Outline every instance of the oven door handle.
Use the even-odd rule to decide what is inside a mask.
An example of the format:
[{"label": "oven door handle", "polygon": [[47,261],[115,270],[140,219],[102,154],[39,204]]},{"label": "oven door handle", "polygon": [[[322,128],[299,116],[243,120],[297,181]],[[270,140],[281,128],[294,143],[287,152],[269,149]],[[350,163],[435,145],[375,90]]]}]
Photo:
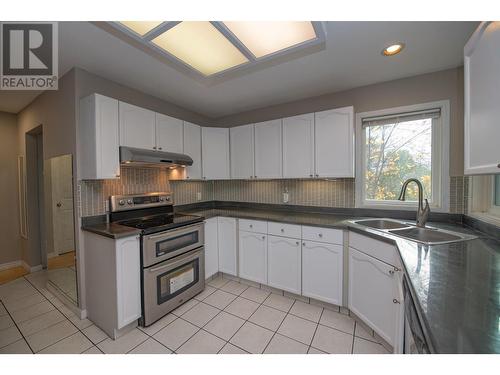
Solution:
[{"label": "oven door handle", "polygon": [[201,250],[196,250],[187,254],[181,258],[177,259],[173,262],[171,260],[165,261],[168,263],[166,264],[158,267],[150,268],[149,271],[151,273],[155,273],[162,270],[170,268],[174,268],[180,263],[187,262],[185,261],[193,260],[199,257],[201,253]]},{"label": "oven door handle", "polygon": [[202,225],[198,223],[199,224],[195,224],[172,230],[167,233],[164,232],[160,234],[147,236],[146,239],[150,240],[154,240],[160,238],[168,238],[176,235],[177,233],[182,232],[188,232],[193,228],[198,227],[202,228]]}]

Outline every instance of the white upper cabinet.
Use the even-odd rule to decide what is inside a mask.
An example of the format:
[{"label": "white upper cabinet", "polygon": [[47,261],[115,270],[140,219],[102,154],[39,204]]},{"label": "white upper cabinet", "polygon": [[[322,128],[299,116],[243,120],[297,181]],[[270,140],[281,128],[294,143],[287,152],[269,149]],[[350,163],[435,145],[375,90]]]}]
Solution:
[{"label": "white upper cabinet", "polygon": [[183,153],[189,155],[193,160],[193,165],[186,167],[186,179],[201,179],[202,175],[201,148],[201,127],[197,125],[188,122],[184,122],[183,129]]},{"label": "white upper cabinet", "polygon": [[122,102],[119,102],[120,136],[120,146],[125,146],[144,149],[156,149],[156,119],[155,112],[126,103]]},{"label": "white upper cabinet", "polygon": [[315,142],[315,177],[354,177],[354,118],[353,106],[320,112],[315,113],[315,131],[314,136]]},{"label": "white upper cabinet", "polygon": [[246,125],[230,128],[230,154],[231,174],[231,178],[236,179],[249,179],[254,178],[254,129],[253,125]]},{"label": "white upper cabinet", "polygon": [[306,114],[283,119],[283,178],[295,178],[314,177],[314,114]]},{"label": "white upper cabinet", "polygon": [[158,150],[179,153],[183,153],[183,121],[169,116],[158,113],[156,113],[156,146]]},{"label": "white upper cabinet", "polygon": [[280,178],[283,176],[282,169],[282,119],[258,123],[254,125],[255,153],[255,178]]},{"label": "white upper cabinet", "polygon": [[78,131],[79,139],[79,145],[84,148],[80,154],[80,179],[110,179],[119,177],[120,168],[119,157],[119,105],[117,100],[97,94],[93,94],[80,100],[80,104],[79,113],[80,119]]},{"label": "white upper cabinet", "polygon": [[464,112],[465,116],[464,121],[465,130],[464,135],[464,171],[466,175],[477,174],[483,174],[500,173],[500,149],[499,145],[500,133],[500,127],[498,121],[500,114],[500,22],[482,22],[464,48],[464,85],[465,91]]},{"label": "white upper cabinet", "polygon": [[229,179],[230,172],[229,169],[229,128],[202,127],[202,165],[203,179],[207,179],[211,180],[218,179]]}]

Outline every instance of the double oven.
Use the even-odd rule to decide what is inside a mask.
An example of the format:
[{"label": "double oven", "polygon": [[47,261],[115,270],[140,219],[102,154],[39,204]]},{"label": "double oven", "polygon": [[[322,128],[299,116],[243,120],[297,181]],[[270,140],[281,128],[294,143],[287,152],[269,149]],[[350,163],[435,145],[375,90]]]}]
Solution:
[{"label": "double oven", "polygon": [[144,326],[150,325],[205,289],[204,256],[204,229],[202,217],[191,215],[175,214],[173,210],[172,197],[170,193],[152,193],[148,194],[117,196],[110,197],[111,212],[110,217],[111,222],[141,230],[141,256],[142,316],[140,324]]},{"label": "double oven", "polygon": [[187,226],[152,234],[144,235],[142,239],[142,261],[143,267],[142,271],[143,295],[143,325],[148,326],[203,290],[205,277],[204,270],[204,230],[203,223],[195,223]]}]

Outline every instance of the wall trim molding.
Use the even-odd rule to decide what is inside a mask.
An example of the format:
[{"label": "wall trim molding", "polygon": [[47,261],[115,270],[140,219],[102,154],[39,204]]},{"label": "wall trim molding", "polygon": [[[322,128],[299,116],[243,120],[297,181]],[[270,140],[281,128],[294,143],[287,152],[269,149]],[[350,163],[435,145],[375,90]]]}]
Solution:
[{"label": "wall trim molding", "polygon": [[24,261],[20,261],[20,262],[22,266],[27,272],[31,273],[39,271],[43,269],[43,268],[42,264],[37,265],[35,266],[31,266]]},{"label": "wall trim molding", "polygon": [[15,260],[17,261],[8,262],[0,264],[0,271],[7,270],[11,268],[17,267],[22,265],[20,260]]}]

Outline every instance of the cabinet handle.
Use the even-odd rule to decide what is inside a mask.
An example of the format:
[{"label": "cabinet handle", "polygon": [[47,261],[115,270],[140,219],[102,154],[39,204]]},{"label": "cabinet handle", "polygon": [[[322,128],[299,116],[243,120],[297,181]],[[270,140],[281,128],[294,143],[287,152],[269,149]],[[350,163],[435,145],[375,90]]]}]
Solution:
[{"label": "cabinet handle", "polygon": [[400,304],[400,301],[396,300],[398,299],[393,299],[393,303],[396,304]]}]

